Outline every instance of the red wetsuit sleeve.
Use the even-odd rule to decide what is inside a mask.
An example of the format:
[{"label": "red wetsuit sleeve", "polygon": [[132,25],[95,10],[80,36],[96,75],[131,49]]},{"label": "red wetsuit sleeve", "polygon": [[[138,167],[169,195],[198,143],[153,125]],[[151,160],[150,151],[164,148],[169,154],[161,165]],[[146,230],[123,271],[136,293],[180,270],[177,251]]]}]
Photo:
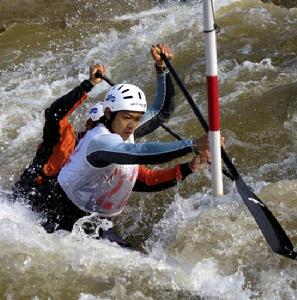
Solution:
[{"label": "red wetsuit sleeve", "polygon": [[175,167],[163,169],[156,169],[152,170],[140,165],[137,180],[133,189],[135,191],[139,191],[152,192],[164,190],[171,187],[176,185],[179,182],[185,179],[188,175],[192,173],[187,163],[185,164],[180,164],[175,166]]},{"label": "red wetsuit sleeve", "polygon": [[140,165],[139,167],[139,171],[137,179],[138,180],[145,183],[146,185],[150,186],[159,184],[174,180],[179,182],[182,178],[180,167],[180,165],[178,165],[172,168],[160,169],[156,169],[152,170]]}]

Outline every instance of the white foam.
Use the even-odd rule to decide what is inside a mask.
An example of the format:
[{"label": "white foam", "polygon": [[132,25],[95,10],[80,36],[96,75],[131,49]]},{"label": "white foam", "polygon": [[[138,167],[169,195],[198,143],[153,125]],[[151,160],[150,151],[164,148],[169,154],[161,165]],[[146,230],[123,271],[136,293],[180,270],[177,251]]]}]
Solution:
[{"label": "white foam", "polygon": [[233,274],[227,276],[222,274],[218,267],[216,261],[212,258],[208,258],[210,259],[205,259],[198,263],[196,265],[193,269],[191,276],[192,282],[194,289],[198,292],[200,296],[209,298],[210,297],[214,299],[239,300],[245,300],[249,299],[252,295],[252,291],[249,289],[244,287],[245,283],[245,278],[242,272],[238,271]]},{"label": "white foam", "polygon": [[117,20],[121,21],[126,20],[130,20],[132,21],[148,17],[163,15],[167,14],[168,12],[166,8],[160,9],[159,7],[155,7],[151,9],[146,11],[142,11],[138,13],[124,14],[125,15],[115,16],[114,19]]}]

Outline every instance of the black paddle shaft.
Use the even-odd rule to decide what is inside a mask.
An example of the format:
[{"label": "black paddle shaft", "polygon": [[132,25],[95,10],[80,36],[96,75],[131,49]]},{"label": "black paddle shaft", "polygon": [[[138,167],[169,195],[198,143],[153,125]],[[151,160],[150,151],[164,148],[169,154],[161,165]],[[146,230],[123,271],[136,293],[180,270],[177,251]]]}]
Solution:
[{"label": "black paddle shaft", "polygon": [[95,74],[96,79],[97,78],[101,78],[105,81],[111,86],[114,86],[115,84],[111,79],[106,76],[101,74],[101,73],[97,71]]},{"label": "black paddle shaft", "polygon": [[[277,253],[291,259],[297,260],[297,253],[294,251],[292,243],[279,223],[267,207],[250,189],[243,180],[227,154],[221,146],[222,159],[235,179],[236,186],[239,193],[258,225],[263,235],[273,252]],[[191,96],[187,90],[165,54],[160,54],[166,65],[185,97],[205,131],[207,133],[209,130],[208,124]]]}]

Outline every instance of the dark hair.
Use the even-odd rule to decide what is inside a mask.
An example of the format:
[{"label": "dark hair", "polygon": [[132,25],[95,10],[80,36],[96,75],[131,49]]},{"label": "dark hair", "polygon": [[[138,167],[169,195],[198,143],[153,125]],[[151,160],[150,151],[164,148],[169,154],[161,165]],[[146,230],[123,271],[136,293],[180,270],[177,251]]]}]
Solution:
[{"label": "dark hair", "polygon": [[91,129],[95,128],[100,122],[100,119],[96,121],[92,121]]},{"label": "dark hair", "polygon": [[102,123],[107,127],[110,132],[114,133],[112,129],[111,125],[117,113],[118,112],[111,112],[110,120],[109,118],[108,120],[104,114],[99,120],[99,121],[96,122],[101,123]]}]

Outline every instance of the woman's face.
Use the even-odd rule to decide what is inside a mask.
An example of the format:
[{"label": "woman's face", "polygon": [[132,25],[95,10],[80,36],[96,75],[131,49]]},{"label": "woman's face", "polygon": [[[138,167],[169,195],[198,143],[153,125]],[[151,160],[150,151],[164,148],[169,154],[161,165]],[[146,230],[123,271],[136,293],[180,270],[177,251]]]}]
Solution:
[{"label": "woman's face", "polygon": [[111,124],[111,129],[112,127],[113,132],[118,134],[124,139],[122,140],[127,140],[130,136],[130,135],[134,133],[135,129],[139,126],[140,120],[143,114],[142,112],[124,111],[120,111],[118,112],[117,112]]}]

